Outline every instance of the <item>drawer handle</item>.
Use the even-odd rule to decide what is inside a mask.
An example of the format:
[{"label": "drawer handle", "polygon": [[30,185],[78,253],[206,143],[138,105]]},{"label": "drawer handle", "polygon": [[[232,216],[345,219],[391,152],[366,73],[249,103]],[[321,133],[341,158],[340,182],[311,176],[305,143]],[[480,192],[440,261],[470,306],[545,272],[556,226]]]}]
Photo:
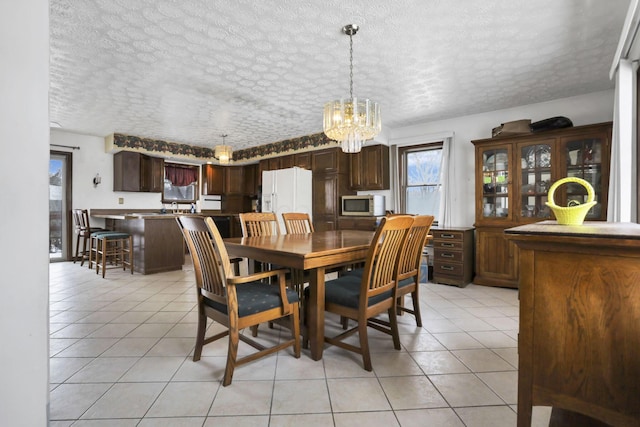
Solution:
[{"label": "drawer handle", "polygon": [[453,238],[456,237],[452,234],[441,234],[440,237],[443,238]]},{"label": "drawer handle", "polygon": [[454,254],[448,253],[442,253],[441,256],[443,258],[454,258]]},{"label": "drawer handle", "polygon": [[440,268],[444,270],[453,271],[454,269],[454,267],[450,266],[441,266]]},{"label": "drawer handle", "polygon": [[456,245],[452,243],[441,243],[440,246],[443,247],[453,247]]}]

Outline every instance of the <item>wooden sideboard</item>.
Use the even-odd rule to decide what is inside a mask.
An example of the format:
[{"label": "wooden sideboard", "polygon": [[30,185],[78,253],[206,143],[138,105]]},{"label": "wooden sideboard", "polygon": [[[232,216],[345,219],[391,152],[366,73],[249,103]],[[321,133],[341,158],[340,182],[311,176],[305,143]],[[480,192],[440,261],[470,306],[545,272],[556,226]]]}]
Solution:
[{"label": "wooden sideboard", "polygon": [[474,229],[471,227],[461,227],[444,229],[438,228],[432,228],[431,231],[433,238],[432,242],[434,250],[433,265],[433,282],[439,283],[455,285],[459,287],[463,287],[470,283],[473,277],[473,271]]},{"label": "wooden sideboard", "polygon": [[[551,406],[557,411],[571,413],[584,418],[552,416],[552,425],[590,426],[606,424],[613,426],[640,426],[640,224],[586,222],[581,226],[558,225],[554,220],[505,229],[505,237],[519,247],[520,287],[520,308],[518,398],[518,427],[531,426],[532,405]],[[573,421],[553,423],[554,418],[569,420]]]}]

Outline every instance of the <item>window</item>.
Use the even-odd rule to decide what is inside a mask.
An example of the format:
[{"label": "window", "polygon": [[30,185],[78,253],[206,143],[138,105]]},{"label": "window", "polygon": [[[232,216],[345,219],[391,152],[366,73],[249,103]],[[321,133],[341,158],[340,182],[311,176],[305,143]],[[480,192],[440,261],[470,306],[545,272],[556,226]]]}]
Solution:
[{"label": "window", "polygon": [[442,142],[399,148],[400,167],[401,197],[402,212],[410,214],[433,215],[437,222],[442,192],[441,174]]},{"label": "window", "polygon": [[197,195],[199,168],[196,166],[185,165],[173,163],[165,163],[165,167],[164,182],[162,200],[163,203],[193,203],[197,200]]}]

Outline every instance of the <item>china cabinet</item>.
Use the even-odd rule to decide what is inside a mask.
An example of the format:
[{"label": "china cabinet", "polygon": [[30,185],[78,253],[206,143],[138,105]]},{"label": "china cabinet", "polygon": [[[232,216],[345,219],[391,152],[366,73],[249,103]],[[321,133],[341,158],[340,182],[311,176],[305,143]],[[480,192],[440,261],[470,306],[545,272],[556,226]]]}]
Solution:
[{"label": "china cabinet", "polygon": [[[611,132],[611,123],[597,124],[509,137],[501,137],[472,141],[475,147],[476,186],[475,191],[476,263],[474,283],[493,286],[518,287],[518,249],[513,243],[506,240],[502,234],[505,228],[554,218],[550,209],[546,206],[548,189],[556,181],[565,177],[579,177],[589,182],[595,190],[595,199],[598,203],[587,214],[586,220],[606,220]],[[561,207],[576,202],[583,203],[587,198],[586,189],[579,184],[571,183],[559,187],[555,194],[555,203]]]}]

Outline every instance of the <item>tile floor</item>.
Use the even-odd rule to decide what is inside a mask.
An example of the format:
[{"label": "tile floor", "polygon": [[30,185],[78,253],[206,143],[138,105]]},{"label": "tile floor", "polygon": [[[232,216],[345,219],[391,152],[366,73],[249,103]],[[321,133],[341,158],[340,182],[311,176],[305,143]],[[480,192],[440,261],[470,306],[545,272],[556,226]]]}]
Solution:
[{"label": "tile floor", "polygon": [[[191,361],[196,327],[194,277],[190,263],[182,271],[143,276],[110,269],[105,280],[78,264],[63,262],[50,265],[50,427],[114,426],[239,427],[295,426],[426,426],[509,427],[516,426],[518,297],[515,290],[470,285],[464,288],[428,283],[420,285],[424,327],[418,328],[410,315],[400,317],[402,351],[394,351],[390,337],[370,329],[370,342],[374,372],[365,372],[359,356],[335,347],[326,348],[323,361],[312,361],[306,351],[296,360],[289,349],[236,369],[232,385],[225,388],[220,385],[226,358],[226,342],[206,345],[200,362]],[[276,340],[289,330],[261,326],[259,336],[266,341]],[[550,412],[547,408],[534,408],[534,426],[548,425]],[[327,329],[337,329],[337,318],[327,318]],[[241,353],[251,347],[241,344]]]}]

